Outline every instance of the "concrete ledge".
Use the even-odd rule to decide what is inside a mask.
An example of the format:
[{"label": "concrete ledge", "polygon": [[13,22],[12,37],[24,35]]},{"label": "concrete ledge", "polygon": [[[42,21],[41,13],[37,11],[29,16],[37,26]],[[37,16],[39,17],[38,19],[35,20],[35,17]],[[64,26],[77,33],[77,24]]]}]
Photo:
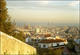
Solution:
[{"label": "concrete ledge", "polygon": [[28,55],[32,54],[30,55],[36,54],[36,48],[33,47],[15,38],[6,34],[2,32],[0,32],[0,54],[23,54],[24,55],[24,54]]}]

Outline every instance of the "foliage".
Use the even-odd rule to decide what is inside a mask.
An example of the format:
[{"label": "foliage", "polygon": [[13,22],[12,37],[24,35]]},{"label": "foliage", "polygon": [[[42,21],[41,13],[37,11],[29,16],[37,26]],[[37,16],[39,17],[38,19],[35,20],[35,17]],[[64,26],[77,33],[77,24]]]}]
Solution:
[{"label": "foliage", "polygon": [[1,0],[0,3],[1,7],[0,5],[0,31],[4,32],[8,34],[11,34],[12,30],[14,29],[14,25],[11,21],[9,16],[8,13],[6,6],[6,1],[5,0]]},{"label": "foliage", "polygon": [[46,49],[41,48],[39,49],[38,50],[38,54],[41,55],[61,55],[62,53],[62,49],[52,49],[44,48]]},{"label": "foliage", "polygon": [[69,38],[68,41],[67,48],[72,52],[76,52],[75,49],[75,43],[73,39],[74,38]]},{"label": "foliage", "polygon": [[25,41],[23,32],[15,33],[14,30],[16,29],[15,26],[15,21],[14,23],[10,21],[12,20],[9,18],[11,18],[8,14],[8,9],[6,7],[6,0],[0,0],[0,31],[7,33],[9,35],[11,35],[16,38],[22,41]]},{"label": "foliage", "polygon": [[25,42],[25,36],[23,32],[19,31],[19,33],[14,33],[13,36],[18,39],[24,42]]}]

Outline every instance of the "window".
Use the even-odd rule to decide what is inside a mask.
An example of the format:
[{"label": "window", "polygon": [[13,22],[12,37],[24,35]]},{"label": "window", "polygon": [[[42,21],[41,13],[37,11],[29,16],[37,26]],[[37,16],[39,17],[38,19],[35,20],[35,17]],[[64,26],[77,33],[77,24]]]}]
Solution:
[{"label": "window", "polygon": [[43,45],[44,49],[46,46],[47,45]]}]

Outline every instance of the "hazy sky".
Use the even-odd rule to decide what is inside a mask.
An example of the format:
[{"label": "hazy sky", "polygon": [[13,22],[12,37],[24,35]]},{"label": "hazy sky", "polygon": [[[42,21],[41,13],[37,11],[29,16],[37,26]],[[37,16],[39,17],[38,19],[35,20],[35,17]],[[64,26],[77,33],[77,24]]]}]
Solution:
[{"label": "hazy sky", "polygon": [[31,1],[23,0],[25,1],[18,0],[14,0],[10,1],[11,0],[7,1],[7,5],[9,13],[9,15],[13,18],[11,19],[15,19],[17,23],[30,24],[28,23],[32,24],[36,24],[34,23],[40,24],[44,24],[42,23],[47,24],[49,21],[49,23],[56,24],[78,24],[79,22],[79,1]]}]

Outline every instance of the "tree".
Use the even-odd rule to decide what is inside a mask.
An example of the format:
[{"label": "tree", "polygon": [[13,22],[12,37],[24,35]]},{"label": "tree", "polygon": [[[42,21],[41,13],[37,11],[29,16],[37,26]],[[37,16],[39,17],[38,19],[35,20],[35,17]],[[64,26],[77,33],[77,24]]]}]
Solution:
[{"label": "tree", "polygon": [[75,43],[73,39],[74,38],[69,38],[68,41],[67,48],[72,52],[76,52],[75,49]]},{"label": "tree", "polygon": [[7,9],[8,10],[6,7],[6,1],[4,0],[0,0],[0,31],[4,32],[8,34],[11,34],[12,30],[13,30],[14,26],[10,19],[10,15],[9,17],[8,13]]},{"label": "tree", "polygon": [[16,38],[24,42],[25,41],[24,34],[22,32],[15,34],[15,29],[16,29],[15,25],[15,21],[14,23],[10,21],[12,20],[9,18],[11,18],[8,14],[8,9],[6,7],[6,0],[0,0],[0,31],[7,33],[9,35],[11,35]]}]

